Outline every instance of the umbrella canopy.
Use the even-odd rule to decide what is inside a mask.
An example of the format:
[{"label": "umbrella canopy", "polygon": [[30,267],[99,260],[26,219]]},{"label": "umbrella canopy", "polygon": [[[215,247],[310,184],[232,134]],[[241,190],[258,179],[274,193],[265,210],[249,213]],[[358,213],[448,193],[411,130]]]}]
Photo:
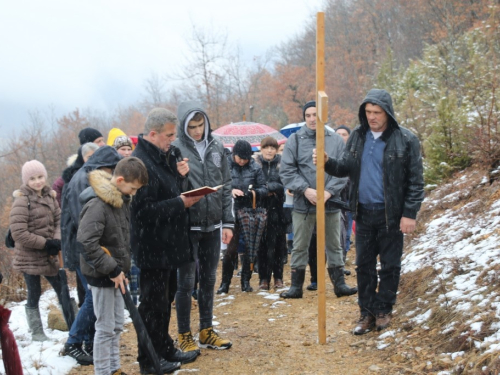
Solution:
[{"label": "umbrella canopy", "polygon": [[223,143],[224,147],[232,148],[238,140],[245,140],[251,144],[252,148],[256,148],[260,147],[260,143],[263,138],[270,136],[274,138],[281,144],[286,142],[286,137],[274,128],[263,124],[252,122],[238,122],[223,126],[213,131],[212,135]]},{"label": "umbrella canopy", "polygon": [[[296,132],[304,125],[305,125],[305,121],[300,123],[294,123],[287,125],[280,129],[280,133],[287,137],[287,139],[291,135]],[[336,131],[329,126],[327,125],[324,127],[332,132]]]}]

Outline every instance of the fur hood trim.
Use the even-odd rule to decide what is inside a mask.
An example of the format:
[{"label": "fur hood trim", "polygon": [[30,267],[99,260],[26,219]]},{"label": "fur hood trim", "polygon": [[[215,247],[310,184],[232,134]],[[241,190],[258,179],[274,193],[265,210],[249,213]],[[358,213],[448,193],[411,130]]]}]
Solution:
[{"label": "fur hood trim", "polygon": [[123,205],[123,196],[121,192],[111,182],[112,175],[102,170],[95,170],[90,172],[88,176],[89,182],[95,193],[98,197],[106,203],[116,208],[121,208]]},{"label": "fur hood trim", "polygon": [[[37,194],[32,189],[25,185],[22,185],[20,189],[15,190],[12,194],[14,198],[18,198],[24,196],[32,195]],[[57,196],[57,192],[53,190],[49,186],[45,186],[42,190],[42,196],[46,195],[50,195],[54,200]]]},{"label": "fur hood trim", "polygon": [[70,156],[69,156],[67,160],[66,165],[69,167],[73,165],[76,160],[78,156],[78,154],[74,154]]}]

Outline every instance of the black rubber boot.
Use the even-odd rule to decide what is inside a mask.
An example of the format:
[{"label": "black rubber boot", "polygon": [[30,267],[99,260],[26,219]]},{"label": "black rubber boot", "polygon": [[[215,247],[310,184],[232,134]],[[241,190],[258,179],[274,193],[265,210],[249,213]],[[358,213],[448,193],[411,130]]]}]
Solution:
[{"label": "black rubber boot", "polygon": [[343,267],[336,267],[334,268],[328,268],[328,272],[331,280],[334,286],[334,292],[337,297],[348,296],[352,295],[357,293],[357,287],[350,288],[345,282],[344,277],[344,271]]},{"label": "black rubber boot", "polygon": [[232,262],[228,259],[224,258],[223,260],[222,269],[222,279],[221,284],[219,288],[216,292],[216,294],[228,293],[230,284],[232,277],[234,269],[234,266]]},{"label": "black rubber boot", "polygon": [[250,268],[250,262],[247,256],[244,256],[243,259],[242,263],[241,282],[241,290],[244,292],[253,292],[253,289],[250,284],[251,274],[252,276],[252,271]]},{"label": "black rubber boot", "polygon": [[305,269],[291,269],[291,280],[292,284],[289,290],[281,293],[279,297],[286,298],[302,298],[303,290],[302,290],[305,278]]}]

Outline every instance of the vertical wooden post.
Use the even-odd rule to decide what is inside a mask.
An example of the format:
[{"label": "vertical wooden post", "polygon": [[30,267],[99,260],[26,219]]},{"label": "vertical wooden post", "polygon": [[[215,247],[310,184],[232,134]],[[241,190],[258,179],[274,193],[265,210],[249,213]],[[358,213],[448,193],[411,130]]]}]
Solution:
[{"label": "vertical wooden post", "polygon": [[[324,158],[318,156],[317,161],[317,175],[316,179],[317,197],[316,215],[317,219],[317,267],[318,299],[318,336],[320,344],[326,344],[326,320],[325,267],[326,263],[325,258],[325,215],[324,192],[324,183],[325,179],[324,170]],[[316,143],[317,155],[323,155],[325,147],[324,126],[328,116],[328,98],[325,92],[324,71],[325,71],[324,44],[325,27],[324,26],[324,13],[320,11],[317,15],[316,59],[316,86],[317,96],[316,100],[317,106],[316,137]]]}]

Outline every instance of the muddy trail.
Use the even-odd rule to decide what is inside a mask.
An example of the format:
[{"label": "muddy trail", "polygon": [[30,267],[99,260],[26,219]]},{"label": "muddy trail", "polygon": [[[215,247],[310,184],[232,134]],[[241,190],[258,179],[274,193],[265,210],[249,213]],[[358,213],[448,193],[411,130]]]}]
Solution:
[{"label": "muddy trail", "polygon": [[[304,290],[303,299],[286,300],[278,298],[278,291],[258,292],[258,275],[253,274],[251,282],[255,292],[249,293],[241,292],[239,277],[234,276],[228,295],[216,295],[214,306],[214,326],[222,336],[231,340],[234,345],[228,350],[218,350],[202,349],[201,354],[194,363],[185,365],[176,373],[195,372],[202,374],[404,374],[425,373],[426,359],[433,356],[431,349],[413,348],[416,343],[395,332],[398,323],[397,314],[391,327],[384,332],[371,332],[362,336],[354,336],[351,332],[359,316],[356,296],[338,298],[334,295],[331,283],[327,281],[326,305],[327,323],[327,345],[318,345],[317,292]],[[127,324],[121,340],[122,371],[128,374],[140,374],[137,360],[137,340],[133,325]],[[191,319],[193,332],[198,330],[198,311],[194,299]],[[69,374],[93,374],[93,366],[84,367],[78,366]],[[347,267],[353,274],[345,278],[350,287],[356,284],[354,266],[348,263]],[[177,336],[176,315],[172,312],[170,334],[175,340]],[[286,265],[284,279],[286,285],[290,285],[290,269]],[[307,271],[306,286],[310,279]],[[220,265],[218,279],[220,281]]]}]

